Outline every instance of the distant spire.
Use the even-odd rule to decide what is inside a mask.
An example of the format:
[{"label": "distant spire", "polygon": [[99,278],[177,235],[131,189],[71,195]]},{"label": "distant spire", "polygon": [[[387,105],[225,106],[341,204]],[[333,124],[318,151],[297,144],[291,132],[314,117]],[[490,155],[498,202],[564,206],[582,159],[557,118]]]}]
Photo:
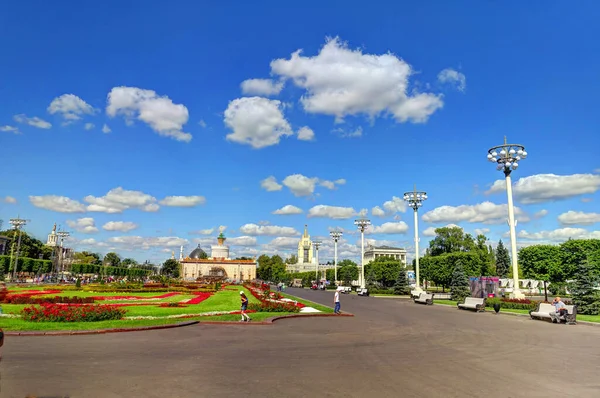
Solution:
[{"label": "distant spire", "polygon": [[307,226],[305,223],[304,233],[303,237],[308,238],[308,235]]},{"label": "distant spire", "polygon": [[53,228],[52,232],[56,232],[57,225],[55,222]]}]

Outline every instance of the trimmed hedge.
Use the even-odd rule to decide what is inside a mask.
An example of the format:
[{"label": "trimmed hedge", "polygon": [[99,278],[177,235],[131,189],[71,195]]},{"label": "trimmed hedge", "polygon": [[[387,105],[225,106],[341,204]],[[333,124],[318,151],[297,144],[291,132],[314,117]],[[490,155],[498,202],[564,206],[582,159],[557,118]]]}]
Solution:
[{"label": "trimmed hedge", "polygon": [[512,299],[490,298],[486,298],[486,307],[493,308],[493,305],[497,303],[500,304],[501,308],[508,309],[531,310],[537,308],[538,302],[527,299]]},{"label": "trimmed hedge", "polygon": [[[49,260],[43,260],[24,257],[19,257],[18,261],[17,272],[21,272],[48,273],[52,271],[52,262]],[[13,263],[11,266],[11,256],[5,255],[0,255],[0,267],[9,272],[13,272],[13,268],[15,265],[13,259]]]},{"label": "trimmed hedge", "polygon": [[103,266],[91,264],[72,264],[71,269],[71,273],[76,274],[95,274],[111,276],[122,276],[137,277],[149,275],[152,272],[149,270],[134,268],[128,268],[107,266]]}]

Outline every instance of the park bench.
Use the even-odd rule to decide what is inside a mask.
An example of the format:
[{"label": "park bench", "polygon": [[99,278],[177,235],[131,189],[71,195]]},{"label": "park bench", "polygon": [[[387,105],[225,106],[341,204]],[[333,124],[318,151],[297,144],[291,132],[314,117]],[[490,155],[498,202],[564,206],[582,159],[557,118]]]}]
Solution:
[{"label": "park bench", "polygon": [[423,304],[428,305],[433,305],[433,298],[434,294],[431,293],[421,292],[419,296],[419,297],[413,299],[415,303]]},{"label": "park bench", "polygon": [[[552,304],[544,303],[539,303],[537,308],[529,312],[531,319],[553,320],[553,315],[550,314],[556,314],[556,309]],[[561,323],[563,321],[567,324],[576,324],[577,307],[574,305],[565,305],[565,309],[567,310],[566,314],[558,317],[558,323]]]},{"label": "park bench", "polygon": [[420,290],[411,290],[410,295],[413,300],[419,297],[421,293],[424,293]]},{"label": "park bench", "polygon": [[459,309],[465,309],[474,310],[478,312],[484,312],[485,310],[485,298],[480,298],[466,297],[464,303],[457,303],[458,310]]}]

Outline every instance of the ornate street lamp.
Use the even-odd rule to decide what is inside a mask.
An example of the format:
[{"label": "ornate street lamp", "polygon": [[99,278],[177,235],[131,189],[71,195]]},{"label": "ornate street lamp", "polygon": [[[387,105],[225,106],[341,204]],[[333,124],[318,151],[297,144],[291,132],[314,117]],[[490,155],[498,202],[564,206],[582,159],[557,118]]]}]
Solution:
[{"label": "ornate street lamp", "polygon": [[361,233],[361,267],[360,284],[361,290],[365,288],[364,262],[364,232],[367,227],[372,224],[367,218],[362,218],[355,220],[354,224],[357,226]]},{"label": "ornate street lamp", "polygon": [[318,274],[319,270],[319,248],[322,243],[322,242],[317,240],[312,242],[315,248],[316,252],[316,274],[317,288],[319,285],[319,279],[320,279]]},{"label": "ornate street lamp", "polygon": [[423,202],[428,199],[427,193],[423,191],[417,191],[415,184],[413,191],[404,193],[403,198],[414,211],[414,230],[415,252],[415,278],[416,286],[415,291],[418,292],[422,291],[420,284],[419,256],[419,243],[418,220],[418,209],[422,206]]},{"label": "ornate street lamp", "polygon": [[334,277],[335,283],[337,286],[337,244],[339,239],[343,236],[342,232],[336,229],[336,230],[330,232],[330,235],[334,242],[334,272],[335,276]]},{"label": "ornate street lamp", "polygon": [[503,145],[493,147],[488,150],[487,159],[491,162],[496,163],[498,170],[503,172],[505,176],[508,201],[508,223],[510,232],[511,244],[511,257],[513,276],[513,280],[514,286],[512,294],[513,298],[525,298],[524,294],[520,290],[518,272],[518,261],[516,243],[516,223],[514,215],[514,207],[512,193],[512,185],[510,175],[512,171],[517,169],[521,160],[525,159],[528,155],[523,145],[517,144],[508,144],[505,136]]}]

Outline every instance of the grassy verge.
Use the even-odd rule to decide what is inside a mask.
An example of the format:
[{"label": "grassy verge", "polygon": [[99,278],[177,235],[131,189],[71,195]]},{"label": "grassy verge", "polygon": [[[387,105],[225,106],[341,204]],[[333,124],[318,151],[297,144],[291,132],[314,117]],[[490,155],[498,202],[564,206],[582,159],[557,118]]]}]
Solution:
[{"label": "grassy verge", "polygon": [[[281,293],[283,297],[285,297],[292,300],[298,301],[298,302],[310,307],[314,308],[322,312],[327,313],[333,313],[333,308],[331,307],[326,306],[307,300],[285,293]],[[331,297],[332,303],[333,301],[333,295],[332,293]]]},{"label": "grassy verge", "polygon": [[117,328],[133,328],[147,326],[153,326],[171,324],[188,321],[191,319],[167,319],[145,320],[120,320],[93,322],[71,322],[67,323],[55,322],[31,322],[20,319],[10,318],[0,318],[1,326],[4,331],[50,331],[91,330]]}]

